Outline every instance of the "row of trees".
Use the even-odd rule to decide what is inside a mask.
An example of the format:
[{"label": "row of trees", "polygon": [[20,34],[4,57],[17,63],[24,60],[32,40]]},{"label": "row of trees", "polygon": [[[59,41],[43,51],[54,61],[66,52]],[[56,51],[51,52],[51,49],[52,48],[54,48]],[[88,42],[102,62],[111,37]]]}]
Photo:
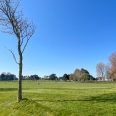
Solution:
[{"label": "row of trees", "polygon": [[22,79],[25,80],[38,80],[42,78],[37,75],[31,75],[29,76],[23,76]]},{"label": "row of trees", "polygon": [[72,81],[70,80],[75,81],[84,81],[93,80],[97,80],[91,75],[90,74],[87,70],[82,68],[83,69],[76,69],[73,74],[66,74],[66,73],[61,77],[58,78],[56,75],[55,73],[54,75],[54,73],[48,76],[46,76],[42,79],[51,80],[64,80],[65,81],[69,80]]},{"label": "row of trees", "polygon": [[57,74],[52,73],[54,74],[52,74],[48,76],[47,77],[48,80],[65,80],[63,81],[69,80],[69,76],[71,75],[65,73],[63,76],[58,78],[56,75]]},{"label": "row of trees", "polygon": [[101,62],[96,65],[96,71],[97,77],[100,81],[101,80],[105,81],[106,79],[109,80],[116,80],[116,52],[112,53],[109,57],[109,63],[105,64],[106,63]]},{"label": "row of trees", "polygon": [[[2,73],[0,76],[0,81],[9,81],[18,80],[18,77],[17,79],[16,75],[9,73]],[[35,75],[26,76],[22,76],[22,80],[38,80],[42,78],[40,77],[39,76],[35,74]]]},{"label": "row of trees", "polygon": [[16,76],[13,74],[8,74],[2,73],[0,76],[0,81],[10,81],[17,80]]},{"label": "row of trees", "polygon": [[63,81],[69,80],[69,76],[71,75],[65,73],[63,76],[58,78],[56,75],[57,74],[52,73],[54,74],[52,74],[48,76],[46,76],[47,78],[45,79],[50,80],[65,80]]}]

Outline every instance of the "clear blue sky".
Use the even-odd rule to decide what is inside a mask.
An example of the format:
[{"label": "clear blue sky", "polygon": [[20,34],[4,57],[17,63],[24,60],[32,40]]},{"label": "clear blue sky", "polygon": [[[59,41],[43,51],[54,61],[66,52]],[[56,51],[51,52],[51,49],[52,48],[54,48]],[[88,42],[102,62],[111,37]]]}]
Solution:
[{"label": "clear blue sky", "polygon": [[[96,76],[96,64],[100,62],[108,63],[108,58],[116,49],[116,0],[33,0],[23,0],[19,6],[23,8],[24,16],[29,18],[29,21],[33,21],[37,28],[35,33],[32,37],[23,55],[24,56],[23,65],[23,75],[28,75],[37,74],[42,77],[45,75],[49,75],[54,72],[57,76],[61,76],[65,73],[69,74],[74,72],[76,68],[82,69],[81,68],[87,69],[95,78]],[[13,49],[18,59],[18,55],[16,49],[17,41],[15,37],[4,33],[0,33],[0,73],[5,72],[10,72],[14,74],[18,75],[18,66],[15,62],[11,54],[8,50],[3,47],[6,46]]]}]

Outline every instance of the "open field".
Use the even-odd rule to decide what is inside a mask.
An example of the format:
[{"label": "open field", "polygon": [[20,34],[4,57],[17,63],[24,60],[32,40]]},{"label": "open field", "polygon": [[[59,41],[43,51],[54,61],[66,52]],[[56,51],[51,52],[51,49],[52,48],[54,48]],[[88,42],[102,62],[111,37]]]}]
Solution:
[{"label": "open field", "polygon": [[[26,81],[24,82],[23,83],[23,101],[19,103],[16,102],[17,90],[17,82],[0,82],[0,116],[116,116],[116,83],[86,83],[66,82],[50,82],[30,81]],[[40,82],[40,84],[37,83]]]}]

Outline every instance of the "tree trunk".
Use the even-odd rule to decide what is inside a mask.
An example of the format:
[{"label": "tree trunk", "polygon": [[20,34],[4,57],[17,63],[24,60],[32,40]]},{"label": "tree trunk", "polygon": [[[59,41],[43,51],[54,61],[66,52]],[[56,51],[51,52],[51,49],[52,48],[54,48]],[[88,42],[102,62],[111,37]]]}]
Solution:
[{"label": "tree trunk", "polygon": [[18,87],[18,93],[17,100],[19,103],[22,99],[22,55],[20,43],[20,39],[18,39],[18,47],[19,61],[19,74]]}]

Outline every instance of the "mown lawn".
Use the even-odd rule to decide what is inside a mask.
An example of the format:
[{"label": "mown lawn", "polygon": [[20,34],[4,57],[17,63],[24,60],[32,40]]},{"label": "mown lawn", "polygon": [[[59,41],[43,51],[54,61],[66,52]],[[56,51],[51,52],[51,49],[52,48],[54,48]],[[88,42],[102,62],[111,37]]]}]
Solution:
[{"label": "mown lawn", "polygon": [[0,116],[116,116],[116,83],[86,83],[66,82],[60,82],[34,81],[24,81],[23,84],[23,100],[19,103],[16,102],[17,92],[17,82],[0,82]]}]

